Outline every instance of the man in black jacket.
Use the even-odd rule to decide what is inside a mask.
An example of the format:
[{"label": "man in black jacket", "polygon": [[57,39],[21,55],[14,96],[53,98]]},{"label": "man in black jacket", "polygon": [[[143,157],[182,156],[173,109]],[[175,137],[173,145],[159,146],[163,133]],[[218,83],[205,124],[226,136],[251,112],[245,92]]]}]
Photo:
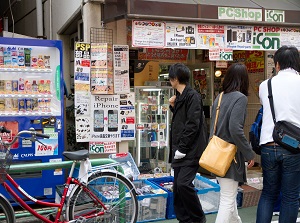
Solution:
[{"label": "man in black jacket", "polygon": [[189,86],[190,72],[189,68],[182,64],[178,63],[171,66],[169,70],[169,76],[170,82],[173,88],[177,90],[175,95],[169,99],[170,109],[173,114],[171,126],[170,148],[171,148],[169,160],[172,164],[172,168],[174,169],[174,186],[173,190],[174,196],[174,208],[177,218],[180,223],[205,223],[206,219],[201,205],[194,188],[193,181],[196,175],[199,166],[198,161],[206,145],[205,140],[201,131],[204,122],[202,114],[203,110],[201,96],[193,89]]}]

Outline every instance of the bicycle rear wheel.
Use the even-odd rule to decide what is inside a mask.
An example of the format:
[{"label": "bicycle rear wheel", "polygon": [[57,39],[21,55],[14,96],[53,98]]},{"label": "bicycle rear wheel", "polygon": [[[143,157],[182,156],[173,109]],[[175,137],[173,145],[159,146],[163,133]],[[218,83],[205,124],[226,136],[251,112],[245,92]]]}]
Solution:
[{"label": "bicycle rear wheel", "polygon": [[[98,201],[98,203],[91,199],[91,196],[81,188],[79,186],[73,190],[67,203],[67,215],[69,220],[73,220],[83,218],[87,222],[116,223],[134,223],[137,221],[138,211],[138,203],[135,190],[130,181],[122,175],[117,172],[111,171],[100,171],[89,177],[87,186],[93,194],[97,196],[99,200],[101,200],[107,209],[106,211]],[[101,213],[99,212],[104,212],[103,215],[91,218],[86,217],[89,215]]]},{"label": "bicycle rear wheel", "polygon": [[9,202],[1,195],[0,198],[0,223],[14,223],[16,222],[14,212]]}]

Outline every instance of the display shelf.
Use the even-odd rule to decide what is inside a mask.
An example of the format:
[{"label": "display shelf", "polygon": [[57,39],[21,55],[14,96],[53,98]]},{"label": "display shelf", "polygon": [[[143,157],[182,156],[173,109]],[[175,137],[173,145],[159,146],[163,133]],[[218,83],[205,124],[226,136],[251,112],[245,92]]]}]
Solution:
[{"label": "display shelf", "polygon": [[37,73],[52,73],[52,69],[48,69],[34,68],[0,68],[0,72],[22,72],[20,73],[24,72]]},{"label": "display shelf", "polygon": [[50,116],[48,115],[52,116],[55,114],[52,112],[26,112],[20,113],[14,112],[16,113],[10,112],[0,112],[0,115],[3,116]]},{"label": "display shelf", "polygon": [[0,94],[0,98],[52,98],[53,96],[53,94],[28,94],[24,93],[26,94],[22,93],[24,94]]},{"label": "display shelf", "polygon": [[160,164],[162,171],[167,172],[169,168],[167,162],[169,154],[169,131],[170,115],[168,101],[173,94],[173,89],[170,87],[161,87],[145,86],[143,87],[135,87],[136,112],[137,122],[136,148],[132,153],[139,168],[143,168],[145,164],[153,169],[158,166],[151,164]]}]

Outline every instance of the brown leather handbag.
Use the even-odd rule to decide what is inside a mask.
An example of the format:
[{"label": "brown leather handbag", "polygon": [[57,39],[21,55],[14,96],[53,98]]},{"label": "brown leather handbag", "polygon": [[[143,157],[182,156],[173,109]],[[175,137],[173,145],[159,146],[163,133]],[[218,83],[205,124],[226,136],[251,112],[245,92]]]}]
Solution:
[{"label": "brown leather handbag", "polygon": [[225,175],[234,159],[237,150],[236,145],[235,145],[224,140],[215,135],[216,131],[216,126],[219,114],[221,101],[222,100],[223,92],[219,95],[218,105],[216,109],[216,116],[214,124],[214,130],[212,138],[210,140],[199,161],[199,165],[210,172],[216,175],[221,177],[225,176]]}]

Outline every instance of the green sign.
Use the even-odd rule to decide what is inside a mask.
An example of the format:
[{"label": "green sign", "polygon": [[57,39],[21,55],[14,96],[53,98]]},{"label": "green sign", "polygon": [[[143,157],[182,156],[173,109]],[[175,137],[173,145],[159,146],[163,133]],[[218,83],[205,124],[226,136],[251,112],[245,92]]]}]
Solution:
[{"label": "green sign", "polygon": [[285,11],[281,10],[265,10],[265,21],[268,22],[285,22]]},{"label": "green sign", "polygon": [[262,21],[262,10],[260,9],[241,8],[228,7],[218,7],[218,19],[224,19],[243,20]]},{"label": "green sign", "polygon": [[253,35],[253,49],[270,50],[276,50],[280,48],[280,33],[260,33],[254,32]]}]

